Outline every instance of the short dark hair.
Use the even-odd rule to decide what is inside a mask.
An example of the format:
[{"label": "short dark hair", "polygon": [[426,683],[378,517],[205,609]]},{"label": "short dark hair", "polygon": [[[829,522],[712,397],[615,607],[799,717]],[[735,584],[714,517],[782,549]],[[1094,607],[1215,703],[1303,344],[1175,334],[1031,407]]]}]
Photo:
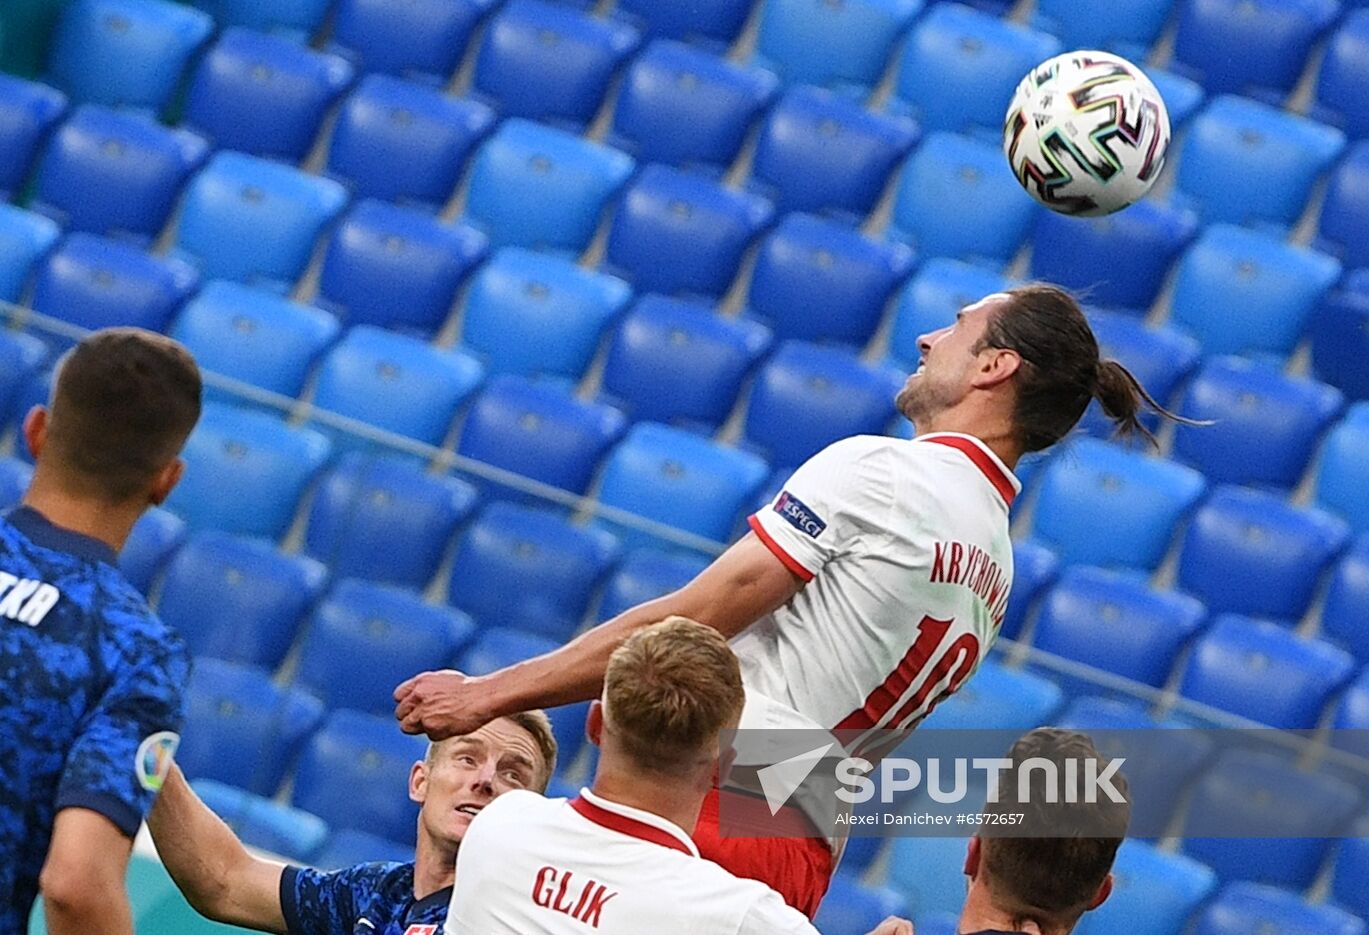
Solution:
[{"label": "short dark hair", "polygon": [[1080,420],[1091,400],[1098,399],[1105,414],[1112,420],[1120,437],[1141,436],[1154,445],[1155,437],[1139,419],[1143,405],[1169,420],[1188,423],[1155,401],[1121,362],[1101,359],[1099,346],[1086,316],[1072,295],[1059,287],[1042,283],[1029,283],[1006,291],[1012,302],[992,315],[979,348],[1000,348],[1016,351],[1023,361],[1016,383],[1017,397],[1014,417],[1025,452],[1040,451],[1063,439]]},{"label": "short dark hair", "polygon": [[1110,871],[1131,819],[1130,793],[1125,777],[1117,772],[1110,782],[1127,801],[1118,804],[1101,794],[1094,803],[1084,801],[1085,775],[1081,765],[1076,774],[1076,801],[1047,801],[1044,771],[1028,771],[1029,801],[1022,801],[1018,768],[1028,760],[1043,759],[1056,764],[1059,776],[1070,777],[1063,764],[1067,760],[1099,762],[1101,775],[1105,763],[1091,739],[1083,733],[1056,728],[1037,728],[1018,740],[1007,755],[1014,765],[1000,779],[998,802],[986,805],[986,812],[1023,815],[1020,825],[986,825],[988,829],[1002,828],[1001,834],[990,830],[981,834],[981,872],[998,909],[1013,916],[1016,923],[1031,921],[1048,926],[1072,925],[1088,907]]},{"label": "short dark hair", "polygon": [[202,385],[199,369],[189,350],[166,336],[134,328],[111,328],[88,335],[59,362],[51,397],[43,459],[81,492],[116,504],[139,494],[179,452],[200,416]]}]

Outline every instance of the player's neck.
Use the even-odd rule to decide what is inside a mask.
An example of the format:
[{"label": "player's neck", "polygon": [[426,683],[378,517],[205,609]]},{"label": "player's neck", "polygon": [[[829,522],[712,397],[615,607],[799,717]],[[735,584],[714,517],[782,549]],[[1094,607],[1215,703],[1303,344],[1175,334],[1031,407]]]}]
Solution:
[{"label": "player's neck", "polygon": [[454,885],[455,877],[456,848],[436,841],[420,828],[415,856],[414,881],[414,901],[421,900],[441,890]]},{"label": "player's neck", "polygon": [[39,468],[22,500],[22,504],[35,510],[55,525],[92,538],[108,545],[116,552],[121,551],[133,526],[144,511],[144,507],[135,503],[118,505],[74,495],[52,482]]},{"label": "player's neck", "polygon": [[1068,935],[1065,931],[1048,930],[1033,923],[1015,922],[1011,915],[995,907],[987,890],[980,882],[974,882],[971,886],[956,930],[961,933],[972,933],[988,931],[1023,933],[1027,935]]},{"label": "player's neck", "polygon": [[954,410],[949,410],[934,417],[926,418],[918,426],[918,436],[946,432],[966,435],[976,438],[992,451],[1009,470],[1013,470],[1024,453],[1010,422],[996,419],[982,418]]},{"label": "player's neck", "polygon": [[695,780],[679,780],[657,774],[645,777],[607,767],[602,760],[591,787],[594,794],[608,801],[650,813],[671,822],[691,836],[697,824],[705,793]]}]

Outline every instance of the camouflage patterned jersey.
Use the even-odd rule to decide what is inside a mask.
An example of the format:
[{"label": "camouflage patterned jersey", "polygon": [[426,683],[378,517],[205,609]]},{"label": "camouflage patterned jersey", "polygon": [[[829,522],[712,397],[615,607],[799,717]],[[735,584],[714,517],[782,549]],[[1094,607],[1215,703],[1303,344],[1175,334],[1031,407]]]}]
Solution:
[{"label": "camouflage patterned jersey", "polygon": [[281,877],[281,903],[288,930],[294,935],[441,935],[452,893],[451,886],[416,901],[413,897],[414,863],[370,863],[328,873],[288,866]]}]

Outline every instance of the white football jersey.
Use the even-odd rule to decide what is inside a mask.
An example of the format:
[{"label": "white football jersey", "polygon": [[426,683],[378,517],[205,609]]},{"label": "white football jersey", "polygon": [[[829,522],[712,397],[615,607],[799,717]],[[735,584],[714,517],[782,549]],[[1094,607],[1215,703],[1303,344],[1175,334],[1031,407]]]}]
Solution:
[{"label": "white football jersey", "polygon": [[659,816],[603,799],[584,789],[576,799],[549,799],[521,789],[497,797],[472,823],[458,851],[456,881],[444,930],[447,935],[573,935],[597,932],[607,935],[735,935],[818,935],[808,920],[763,883],[737,878],[715,863],[702,859],[688,833]]},{"label": "white football jersey", "polygon": [[742,728],[911,729],[976,670],[997,636],[1005,611],[1013,575],[1008,509],[1021,484],[987,446],[971,436],[938,432],[910,440],[871,436],[852,437],[831,445],[800,467],[770,505],[750,518],[751,529],[784,564],[809,583],[787,603],[737,636],[732,643],[740,659],[747,696]]}]

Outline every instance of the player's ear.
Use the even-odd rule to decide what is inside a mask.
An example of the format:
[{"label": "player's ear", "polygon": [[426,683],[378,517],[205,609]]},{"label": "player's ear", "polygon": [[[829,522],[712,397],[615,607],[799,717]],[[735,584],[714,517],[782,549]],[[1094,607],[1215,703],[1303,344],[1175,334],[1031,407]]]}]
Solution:
[{"label": "player's ear", "polygon": [[973,379],[973,384],[976,388],[987,389],[1005,382],[1013,377],[1021,367],[1022,359],[1017,351],[1005,348],[990,347],[980,352],[978,363]]},{"label": "player's ear", "polygon": [[1096,909],[1104,903],[1110,896],[1113,890],[1114,882],[1114,875],[1110,872],[1105,878],[1098,891],[1088,906],[1086,911],[1090,911]]},{"label": "player's ear", "polygon": [[981,858],[981,841],[978,836],[974,836],[969,839],[965,861],[963,869],[963,873],[972,880],[978,877]]},{"label": "player's ear", "polygon": [[32,458],[37,461],[45,445],[48,426],[48,411],[44,405],[35,405],[26,414],[22,427],[22,432]]},{"label": "player's ear", "polygon": [[602,702],[596,699],[591,704],[586,721],[586,736],[597,748],[602,746],[603,721]]},{"label": "player's ear", "polygon": [[424,803],[426,796],[426,790],[428,777],[426,761],[421,760],[415,762],[411,768],[409,780],[409,796],[410,800],[420,805]]},{"label": "player's ear", "polygon": [[154,478],[152,488],[149,494],[149,502],[156,507],[162,505],[183,476],[185,468],[185,461],[178,457],[163,467]]}]

